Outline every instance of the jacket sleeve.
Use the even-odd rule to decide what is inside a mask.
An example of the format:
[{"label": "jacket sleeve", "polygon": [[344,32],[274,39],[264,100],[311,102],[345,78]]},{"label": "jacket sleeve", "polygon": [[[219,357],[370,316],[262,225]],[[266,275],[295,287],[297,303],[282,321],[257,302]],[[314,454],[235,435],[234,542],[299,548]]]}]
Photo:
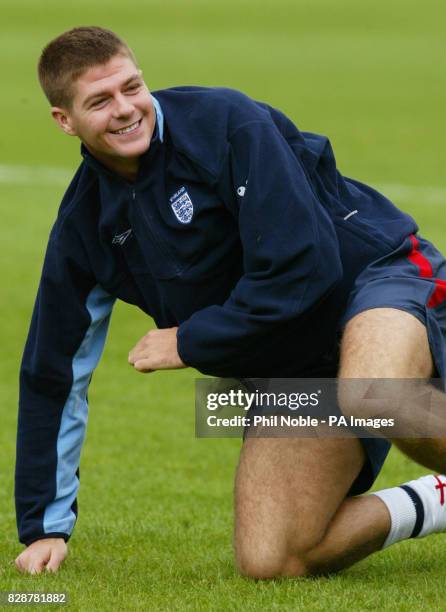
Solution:
[{"label": "jacket sleeve", "polygon": [[20,371],[20,390],[16,458],[15,490],[17,523],[20,541],[27,545],[36,540],[49,537],[62,537],[67,541],[76,522],[80,451],[84,438],[87,419],[87,390],[92,374],[102,352],[114,299],[98,285],[78,256],[71,256],[61,251],[53,230],[48,246]]},{"label": "jacket sleeve", "polygon": [[232,137],[219,186],[225,200],[238,218],[239,233],[243,251],[243,274],[226,301],[220,305],[213,305],[198,311],[180,325],[178,332],[178,351],[184,362],[206,373],[230,372],[252,348],[252,343],[262,335],[273,332],[276,325],[304,314],[326,295],[343,276],[337,237],[332,221],[316,197],[303,165],[281,133],[274,125],[263,121],[253,121],[238,129]]}]

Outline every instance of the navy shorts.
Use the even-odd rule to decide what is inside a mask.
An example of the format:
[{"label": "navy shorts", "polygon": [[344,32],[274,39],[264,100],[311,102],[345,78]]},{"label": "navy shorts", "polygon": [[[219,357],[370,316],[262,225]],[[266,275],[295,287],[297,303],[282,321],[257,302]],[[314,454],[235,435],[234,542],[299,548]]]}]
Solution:
[{"label": "navy shorts", "polygon": [[[383,257],[369,264],[357,278],[342,321],[342,329],[352,317],[365,310],[384,307],[400,309],[414,315],[426,326],[431,351],[436,371],[435,375],[443,380],[443,387],[446,391],[446,261],[442,254],[428,241],[419,236],[412,235],[407,237],[397,249]],[[377,438],[361,438],[367,457],[366,464],[351,488],[349,495],[355,495],[365,492],[372,486],[382,467],[391,446],[388,441]]]}]

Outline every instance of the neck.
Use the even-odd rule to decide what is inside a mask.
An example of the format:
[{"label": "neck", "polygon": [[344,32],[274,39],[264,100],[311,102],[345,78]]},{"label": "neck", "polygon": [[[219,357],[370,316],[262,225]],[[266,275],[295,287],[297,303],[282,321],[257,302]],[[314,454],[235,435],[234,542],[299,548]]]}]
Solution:
[{"label": "neck", "polygon": [[139,167],[139,158],[115,158],[105,155],[103,155],[87,147],[89,153],[107,168],[130,182],[134,182],[136,179]]}]

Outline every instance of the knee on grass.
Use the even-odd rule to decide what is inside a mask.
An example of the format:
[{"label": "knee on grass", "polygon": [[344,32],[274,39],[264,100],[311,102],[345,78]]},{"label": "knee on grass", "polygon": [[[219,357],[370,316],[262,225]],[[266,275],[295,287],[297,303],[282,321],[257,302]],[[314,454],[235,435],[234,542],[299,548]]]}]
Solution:
[{"label": "knee on grass", "polygon": [[319,532],[312,537],[309,530],[305,533],[303,529],[302,538],[291,538],[294,544],[290,544],[290,538],[285,538],[277,535],[261,533],[255,534],[238,534],[235,541],[235,558],[237,568],[241,575],[255,579],[269,579],[283,577],[293,577],[310,576],[317,573],[308,561],[311,552],[323,538],[323,532]]},{"label": "knee on grass", "polygon": [[270,579],[288,576],[308,576],[310,573],[303,559],[296,555],[291,555],[286,552],[278,553],[269,551],[257,552],[245,550],[236,552],[236,563],[239,573],[243,576],[254,579]]}]

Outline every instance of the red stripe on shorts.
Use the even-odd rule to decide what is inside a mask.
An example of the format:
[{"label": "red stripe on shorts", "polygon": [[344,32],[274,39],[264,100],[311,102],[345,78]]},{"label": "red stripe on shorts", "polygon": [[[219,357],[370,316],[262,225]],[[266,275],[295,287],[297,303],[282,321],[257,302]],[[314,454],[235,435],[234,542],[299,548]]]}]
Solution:
[{"label": "red stripe on shorts", "polygon": [[[427,278],[433,278],[433,272],[431,264],[427,258],[418,250],[419,242],[414,235],[410,235],[409,237],[412,243],[412,249],[408,256],[409,261],[415,265],[416,265],[419,271],[420,277]],[[428,308],[433,308],[446,300],[446,280],[434,279],[435,287],[433,292],[427,304]]]},{"label": "red stripe on shorts", "polygon": [[433,272],[432,267],[429,261],[423,254],[418,251],[419,243],[417,239],[414,235],[410,235],[409,237],[412,243],[412,249],[408,256],[409,261],[410,261],[418,267],[420,276],[427,278],[433,278]]},{"label": "red stripe on shorts", "polygon": [[439,279],[435,279],[435,288],[427,304],[428,308],[433,308],[441,303],[446,300],[446,281]]}]

